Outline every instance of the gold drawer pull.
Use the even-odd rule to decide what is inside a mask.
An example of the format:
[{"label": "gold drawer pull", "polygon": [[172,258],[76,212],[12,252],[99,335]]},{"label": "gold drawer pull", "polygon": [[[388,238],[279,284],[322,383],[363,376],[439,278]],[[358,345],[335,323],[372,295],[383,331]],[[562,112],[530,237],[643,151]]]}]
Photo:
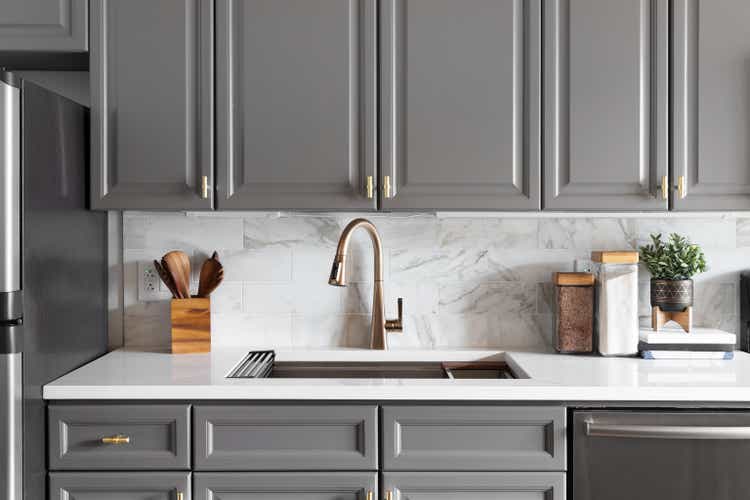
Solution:
[{"label": "gold drawer pull", "polygon": [[383,184],[384,182],[383,189],[383,194],[384,198],[391,198],[391,180],[390,176],[386,175],[387,176],[384,176]]},{"label": "gold drawer pull", "polygon": [[391,490],[387,490],[385,494],[385,500],[393,500],[393,494]]},{"label": "gold drawer pull", "polygon": [[201,197],[204,199],[208,199],[208,177],[204,175],[201,180]]},{"label": "gold drawer pull", "polygon": [[367,500],[373,500],[373,491],[369,490],[371,491],[368,491],[366,496]]},{"label": "gold drawer pull", "polygon": [[685,176],[679,176],[678,179],[678,183],[677,187],[678,191],[678,195],[679,199],[684,199],[686,196],[686,187]]},{"label": "gold drawer pull", "polygon": [[667,201],[669,192],[668,178],[665,174],[662,178],[661,188],[662,194],[662,199]]},{"label": "gold drawer pull", "polygon": [[366,189],[367,197],[368,199],[372,199],[374,195],[374,189],[373,176],[369,175],[371,176],[367,176]]},{"label": "gold drawer pull", "polygon": [[107,444],[115,445],[130,444],[130,438],[131,437],[119,434],[118,435],[106,437],[101,438],[101,444]]},{"label": "gold drawer pull", "polygon": [[177,500],[184,500],[184,496],[183,492],[177,492],[176,499]]}]

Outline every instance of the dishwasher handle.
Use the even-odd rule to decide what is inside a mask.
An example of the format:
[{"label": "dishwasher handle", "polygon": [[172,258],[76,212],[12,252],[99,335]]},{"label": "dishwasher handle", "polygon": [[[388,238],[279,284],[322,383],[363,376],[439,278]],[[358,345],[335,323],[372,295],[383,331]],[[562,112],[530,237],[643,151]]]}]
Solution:
[{"label": "dishwasher handle", "polygon": [[601,423],[590,419],[584,422],[586,435],[590,437],[601,437],[647,439],[690,439],[713,440],[737,440],[750,439],[750,426],[705,426],[671,425],[620,424],[614,423]]}]

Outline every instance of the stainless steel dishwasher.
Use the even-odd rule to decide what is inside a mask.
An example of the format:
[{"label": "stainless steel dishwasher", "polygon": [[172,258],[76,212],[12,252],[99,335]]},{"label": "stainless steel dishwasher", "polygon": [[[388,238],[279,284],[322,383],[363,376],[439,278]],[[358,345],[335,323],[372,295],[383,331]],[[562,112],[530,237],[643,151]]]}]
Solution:
[{"label": "stainless steel dishwasher", "polygon": [[750,411],[598,411],[575,411],[573,415],[572,500],[727,500],[750,499]]}]

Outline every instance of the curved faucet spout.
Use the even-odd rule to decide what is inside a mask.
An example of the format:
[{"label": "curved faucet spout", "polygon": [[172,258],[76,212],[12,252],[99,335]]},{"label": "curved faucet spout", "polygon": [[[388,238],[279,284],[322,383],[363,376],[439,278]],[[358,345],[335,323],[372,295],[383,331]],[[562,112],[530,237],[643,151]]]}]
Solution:
[{"label": "curved faucet spout", "polygon": [[402,299],[399,299],[399,319],[386,321],[383,307],[382,243],[377,229],[368,219],[358,218],[351,221],[345,228],[340,236],[328,283],[335,286],[346,286],[346,262],[352,232],[361,226],[370,236],[373,245],[374,263],[372,321],[371,349],[387,349],[387,331],[402,331]]}]

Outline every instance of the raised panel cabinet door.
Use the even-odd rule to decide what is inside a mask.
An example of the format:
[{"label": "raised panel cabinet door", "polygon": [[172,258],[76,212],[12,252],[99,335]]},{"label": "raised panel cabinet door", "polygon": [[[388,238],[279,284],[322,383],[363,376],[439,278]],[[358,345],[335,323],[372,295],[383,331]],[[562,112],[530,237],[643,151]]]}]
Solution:
[{"label": "raised panel cabinet door", "polygon": [[377,492],[377,472],[317,472],[293,473],[265,472],[267,473],[194,473],[194,491],[196,500],[265,500],[269,499],[280,500],[375,500],[379,498]]},{"label": "raised panel cabinet door", "polygon": [[668,180],[668,11],[669,0],[550,0],[545,2],[544,23],[544,187],[544,209],[549,210],[643,210],[662,211],[668,209]]},{"label": "raised panel cabinet door", "polygon": [[0,51],[76,52],[85,52],[88,48],[88,0],[1,0],[0,5]]},{"label": "raised panel cabinet door", "polygon": [[566,467],[566,435],[565,408],[556,406],[536,407],[482,406],[469,407],[447,406],[409,406],[387,405],[382,407],[382,468],[387,471],[564,471]]},{"label": "raised panel cabinet door", "polygon": [[375,210],[376,206],[374,169],[376,158],[376,81],[375,36],[377,19],[374,0],[217,0],[217,206],[221,209]]},{"label": "raised panel cabinet door", "polygon": [[303,406],[267,405],[209,406],[194,406],[194,470],[231,471],[354,470],[378,470],[378,438],[377,407],[368,405],[307,405]]},{"label": "raised panel cabinet door", "polygon": [[213,0],[91,0],[91,67],[92,207],[99,209],[212,209],[213,196]]},{"label": "raised panel cabinet door", "polygon": [[674,0],[672,10],[673,42],[672,46],[673,138],[673,209],[678,210],[750,210],[750,35],[750,2],[743,0]]},{"label": "raised panel cabinet door", "polygon": [[383,473],[383,488],[386,497],[398,500],[565,500],[565,474],[561,472],[510,472],[488,473],[464,472],[422,473],[414,472],[392,473]]},{"label": "raised panel cabinet door", "polygon": [[190,473],[144,472],[66,472],[66,473],[49,473],[49,500],[191,500]]},{"label": "raised panel cabinet door", "polygon": [[383,0],[380,4],[381,143],[379,191],[385,210],[540,210],[541,0]]}]

